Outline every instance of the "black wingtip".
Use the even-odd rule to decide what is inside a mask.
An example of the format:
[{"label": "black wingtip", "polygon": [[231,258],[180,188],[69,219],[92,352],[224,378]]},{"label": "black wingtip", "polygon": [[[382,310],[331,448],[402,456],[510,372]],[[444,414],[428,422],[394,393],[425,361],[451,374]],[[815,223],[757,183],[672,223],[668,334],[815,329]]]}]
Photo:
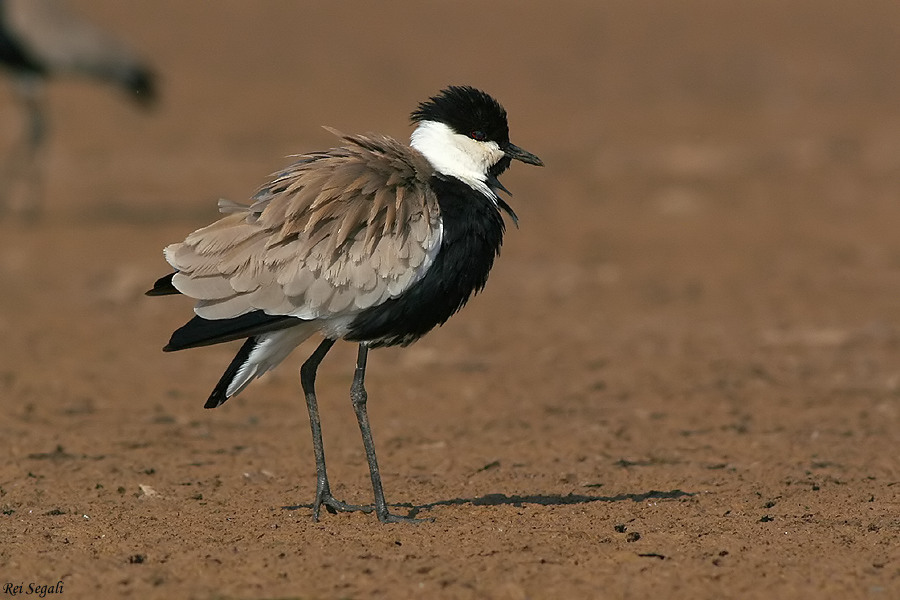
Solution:
[{"label": "black wingtip", "polygon": [[172,279],[176,273],[173,272],[157,280],[151,289],[146,291],[144,295],[151,296],[160,296],[177,294],[181,293],[173,286]]},{"label": "black wingtip", "polygon": [[211,409],[216,408],[224,403],[229,398],[225,395],[224,390],[220,390],[218,386],[217,386],[212,393],[204,405],[204,409]]},{"label": "black wingtip", "polygon": [[167,345],[162,349],[166,352],[170,352],[222,343],[250,337],[295,326],[302,322],[299,318],[287,315],[267,315],[261,309],[238,317],[223,319],[205,319],[196,315],[184,325],[173,332]]},{"label": "black wingtip", "polygon": [[221,405],[228,400],[227,389],[241,367],[248,359],[251,353],[257,344],[257,337],[251,337],[246,340],[218,382],[205,404],[203,408],[210,409],[215,408]]}]

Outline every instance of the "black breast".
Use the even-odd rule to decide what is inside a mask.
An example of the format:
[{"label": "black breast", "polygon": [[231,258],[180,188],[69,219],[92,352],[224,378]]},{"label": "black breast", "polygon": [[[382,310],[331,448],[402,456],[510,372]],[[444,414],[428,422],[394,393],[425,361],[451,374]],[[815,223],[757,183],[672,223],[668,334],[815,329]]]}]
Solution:
[{"label": "black breast", "polygon": [[398,297],[364,311],[349,325],[350,333],[343,338],[351,341],[366,342],[372,347],[409,344],[444,322],[464,305],[472,295],[484,287],[495,257],[499,254],[504,228],[504,224],[496,205],[486,196],[457,179],[435,175],[430,183],[437,196],[443,225],[442,243],[434,261],[423,278]]}]

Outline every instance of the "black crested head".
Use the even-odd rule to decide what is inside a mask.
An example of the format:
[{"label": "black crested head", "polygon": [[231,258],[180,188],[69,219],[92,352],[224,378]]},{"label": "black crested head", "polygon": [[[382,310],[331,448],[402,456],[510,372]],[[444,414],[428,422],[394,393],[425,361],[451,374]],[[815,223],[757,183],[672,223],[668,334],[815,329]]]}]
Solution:
[{"label": "black crested head", "polygon": [[131,93],[133,99],[143,106],[150,107],[156,100],[156,79],[155,75],[151,70],[141,67],[130,70],[123,74],[121,80],[121,84],[127,91]]},{"label": "black crested head", "polygon": [[450,86],[428,100],[419,104],[418,109],[411,114],[411,120],[415,123],[430,121],[444,123],[457,133],[481,141],[493,141],[502,146],[509,143],[509,133],[506,112],[499,102],[488,94],[471,86]]}]

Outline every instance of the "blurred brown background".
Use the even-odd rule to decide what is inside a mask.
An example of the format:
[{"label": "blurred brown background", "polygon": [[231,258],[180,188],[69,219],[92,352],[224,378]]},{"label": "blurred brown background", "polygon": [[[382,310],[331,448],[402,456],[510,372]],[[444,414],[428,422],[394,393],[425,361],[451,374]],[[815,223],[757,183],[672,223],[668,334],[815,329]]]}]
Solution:
[{"label": "blurred brown background", "polygon": [[[128,40],[157,68],[162,101],[153,113],[138,112],[115,91],[72,79],[52,84],[45,218],[31,227],[7,218],[0,225],[0,402],[4,415],[0,486],[0,582],[65,583],[66,597],[535,598],[897,597],[900,593],[898,426],[900,419],[900,203],[900,3],[887,1],[477,2],[361,2],[72,0],[81,13]],[[165,356],[159,349],[191,312],[186,299],[142,297],[144,289],[167,270],[160,249],[215,218],[218,197],[242,201],[291,155],[334,144],[322,125],[408,137],[408,112],[447,84],[471,84],[494,94],[509,111],[512,140],[545,160],[544,170],[515,166],[503,177],[521,224],[511,230],[486,291],[444,327],[409,349],[373,352],[369,372],[370,409],[389,502],[403,503],[437,522],[416,527],[383,526],[367,515],[328,515],[313,525],[308,507],[315,485],[308,426],[296,374],[306,346],[276,371],[215,412],[201,406],[236,348],[218,347]],[[334,492],[350,502],[370,502],[365,460],[347,398],[354,348],[345,343],[322,365],[320,400]],[[23,124],[7,85],[0,86],[0,144],[11,144]]]}]

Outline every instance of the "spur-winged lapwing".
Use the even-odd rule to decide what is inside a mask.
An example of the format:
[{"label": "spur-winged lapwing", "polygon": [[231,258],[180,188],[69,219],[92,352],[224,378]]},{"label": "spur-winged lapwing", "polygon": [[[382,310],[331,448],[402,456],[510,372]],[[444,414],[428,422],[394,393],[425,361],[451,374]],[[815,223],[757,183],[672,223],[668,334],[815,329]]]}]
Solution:
[{"label": "spur-winged lapwing", "polygon": [[38,154],[46,135],[42,82],[49,77],[61,75],[81,76],[112,84],[126,91],[130,97],[146,107],[155,99],[154,73],[132,49],[118,39],[71,11],[59,0],[0,0],[0,67],[12,74],[16,95],[27,111],[28,123],[25,136],[10,155],[0,191],[0,208],[4,208],[14,180],[24,177],[27,188],[22,213],[34,217],[40,209],[40,192],[38,188]]},{"label": "spur-winged lapwing", "polygon": [[158,280],[148,295],[183,294],[197,300],[194,318],[172,334],[166,352],[247,338],[204,406],[213,409],[241,391],[254,379],[277,365],[299,344],[318,331],[325,338],[300,369],[310,420],[318,476],[312,516],[317,520],[322,504],[330,511],[373,511],[373,507],[348,505],[333,497],[328,482],[314,383],[318,365],[338,338],[360,344],[350,395],[362,435],[374,492],[374,512],[382,523],[417,520],[389,513],[384,495],[366,410],[365,371],[368,348],[409,344],[443,323],[484,286],[504,233],[503,211],[516,221],[515,213],[498,194],[505,189],[497,178],[514,159],[541,167],[540,158],[510,143],[505,109],[491,96],[475,88],[453,86],[419,105],[410,117],[415,125],[409,146],[382,135],[339,135],[345,146],[304,155],[259,190],[248,207],[220,200],[220,211],[230,214],[165,249],[165,258],[176,271]]}]

